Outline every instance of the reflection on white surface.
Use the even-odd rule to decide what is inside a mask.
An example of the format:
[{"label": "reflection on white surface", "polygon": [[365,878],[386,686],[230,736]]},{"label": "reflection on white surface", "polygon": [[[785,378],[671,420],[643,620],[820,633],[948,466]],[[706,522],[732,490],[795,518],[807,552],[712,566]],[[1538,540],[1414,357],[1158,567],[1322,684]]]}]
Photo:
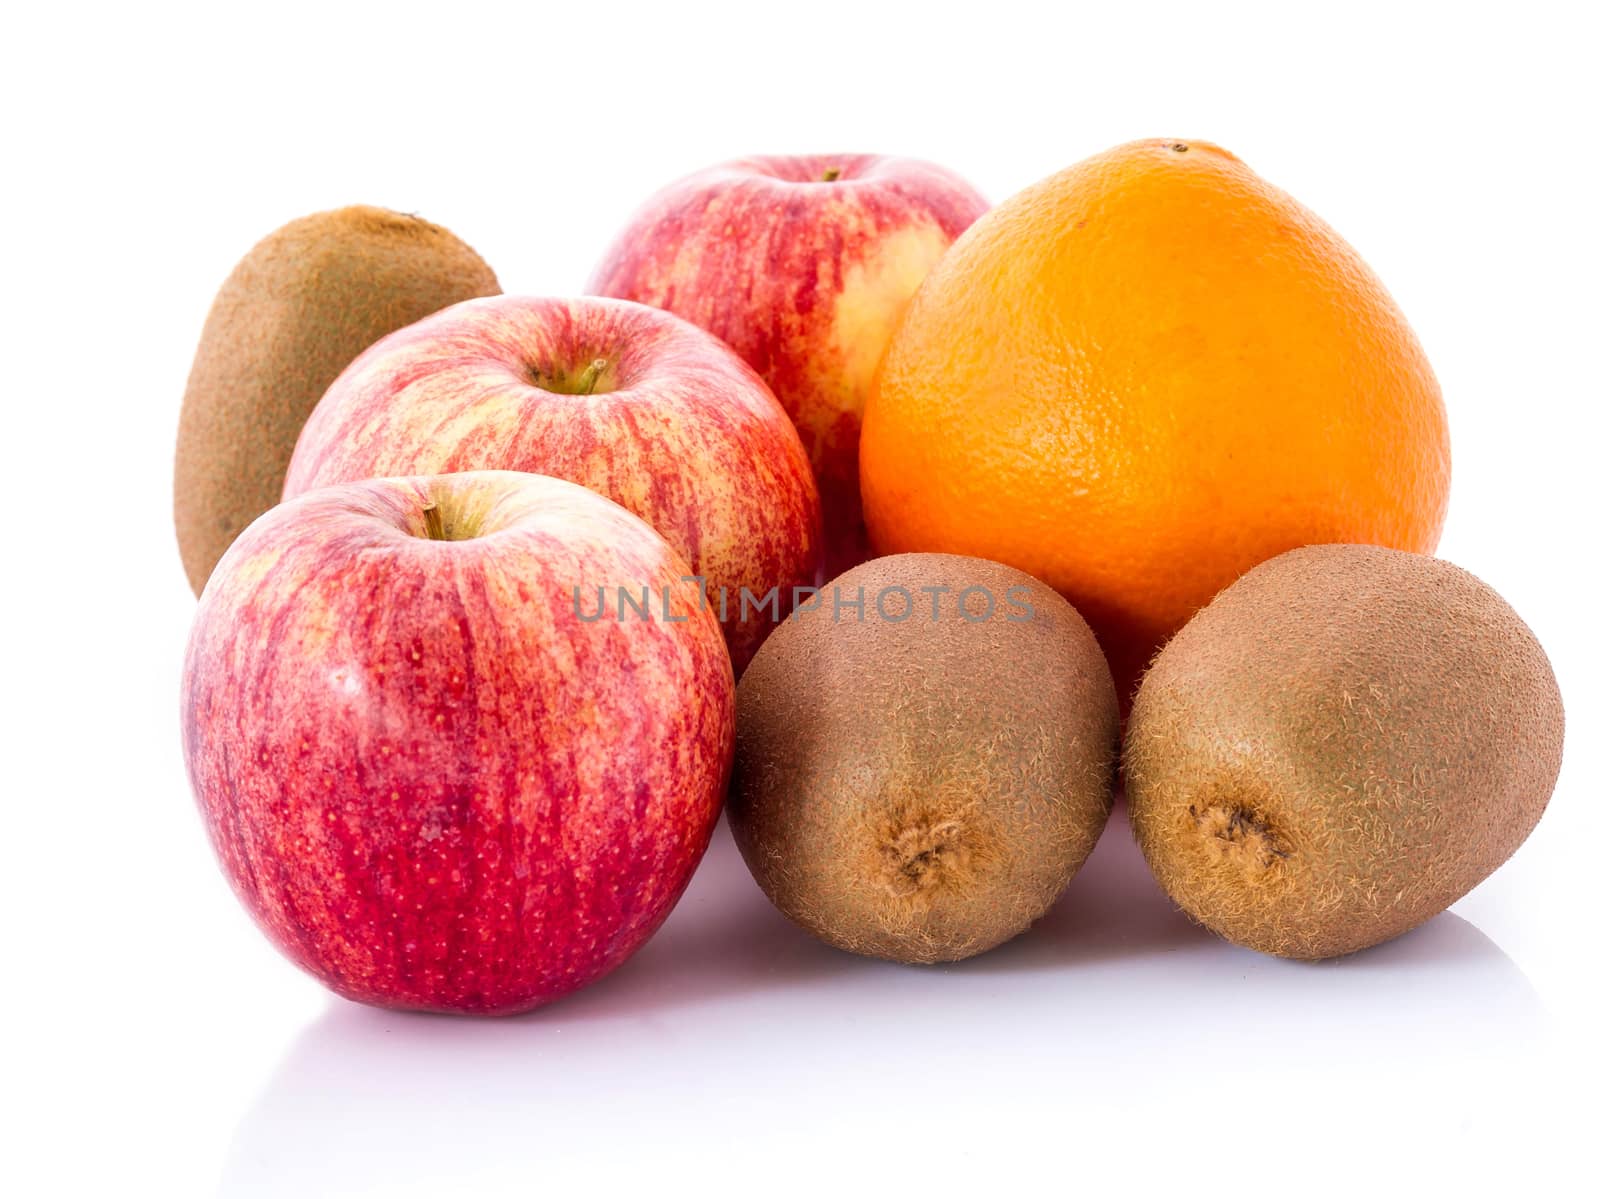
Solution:
[{"label": "reflection on white surface", "polygon": [[1512,1131],[1553,1135],[1552,1100],[1541,1093],[1552,1064],[1539,1001],[1516,967],[1477,929],[1451,913],[1386,946],[1332,964],[1283,963],[1223,944],[1176,914],[1148,877],[1119,812],[1094,856],[1052,914],[1014,943],[956,967],[902,967],[855,958],[814,942],[775,914],[749,878],[724,828],[674,917],[633,961],[591,989],[526,1017],[494,1022],[393,1014],[336,1001],[301,1035],[238,1128],[222,1179],[222,1195],[547,1194],[552,1183],[627,1176],[656,1188],[672,1177],[757,1191],[837,1178],[842,1162],[856,1185],[972,1179],[974,1186],[1072,1177],[1071,1153],[1115,1153],[1126,1160],[1130,1185],[1181,1185],[1199,1175],[1250,1190],[1271,1178],[1338,1178],[1350,1139],[1415,1167],[1417,1180],[1485,1179],[1496,1165],[1479,1153]]}]

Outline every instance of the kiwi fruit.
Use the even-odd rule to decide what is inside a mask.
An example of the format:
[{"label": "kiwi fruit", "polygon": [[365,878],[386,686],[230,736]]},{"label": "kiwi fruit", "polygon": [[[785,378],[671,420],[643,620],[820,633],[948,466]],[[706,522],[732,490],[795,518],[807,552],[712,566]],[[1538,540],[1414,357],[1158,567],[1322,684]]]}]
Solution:
[{"label": "kiwi fruit", "polygon": [[1156,879],[1181,909],[1228,940],[1266,953],[1305,960],[1343,955],[1396,937],[1443,911],[1503,863],[1534,829],[1554,788],[1562,756],[1564,709],[1549,662],[1530,630],[1500,596],[1465,570],[1431,557],[1371,546],[1325,545],[1293,550],[1259,565],[1221,593],[1162,648],[1136,694],[1124,747],[1125,786],[1132,828]]},{"label": "kiwi fruit", "polygon": [[203,330],[182,403],[175,464],[174,515],[181,557],[191,587],[198,596],[220,556],[247,524],[280,500],[285,473],[302,425],[331,382],[360,352],[385,335],[459,301],[499,293],[497,277],[472,249],[445,229],[414,216],[368,206],[353,206],[296,219],[263,239],[237,265],[216,296]]},{"label": "kiwi fruit", "polygon": [[1052,905],[1093,848],[1110,812],[1119,712],[1110,671],[1090,629],[1072,607],[1044,584],[1013,568],[980,559],[944,554],[907,554],[874,559],[840,576],[781,623],[755,656],[737,688],[736,763],[727,809],[734,838],[761,888],[786,916],[827,943],[858,953],[914,964],[962,959],[998,945],[1025,929]]}]

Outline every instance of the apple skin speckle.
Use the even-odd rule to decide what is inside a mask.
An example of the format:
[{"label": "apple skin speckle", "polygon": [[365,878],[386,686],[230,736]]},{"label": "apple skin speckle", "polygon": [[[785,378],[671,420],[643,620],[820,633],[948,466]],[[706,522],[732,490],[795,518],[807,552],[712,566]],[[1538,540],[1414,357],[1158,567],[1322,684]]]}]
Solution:
[{"label": "apple skin speckle", "polygon": [[[512,472],[473,472],[429,478],[385,479],[315,490],[263,514],[228,551],[203,592],[183,667],[182,740],[191,784],[219,861],[241,900],[278,949],[341,996],[385,1007],[482,1014],[523,1012],[593,981],[620,964],[653,933],[678,899],[703,853],[722,805],[733,745],[733,667],[714,614],[701,608],[685,562],[642,521],[588,490],[554,479]],[[674,619],[578,620],[573,591],[668,589]],[[463,540],[430,540],[423,515],[428,505],[470,517],[475,535]]]}]

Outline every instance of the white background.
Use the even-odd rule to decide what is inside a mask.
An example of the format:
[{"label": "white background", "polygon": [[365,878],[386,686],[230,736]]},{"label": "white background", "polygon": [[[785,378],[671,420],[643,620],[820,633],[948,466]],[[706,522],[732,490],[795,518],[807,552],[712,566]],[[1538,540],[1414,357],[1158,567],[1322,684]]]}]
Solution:
[{"label": "white background", "polygon": [[[0,1188],[12,1195],[490,1195],[699,1190],[727,1193],[1070,1189],[1087,1194],[1386,1192],[1592,1185],[1596,996],[1595,501],[1598,418],[1595,28],[1584,10],[1519,3],[1495,13],[1385,6],[1022,6],[580,4],[434,7],[12,7],[3,33],[4,237],[3,737],[4,1100]],[[180,654],[192,609],[168,518],[172,439],[189,359],[213,291],[250,244],[294,215],[360,201],[420,212],[475,244],[511,292],[572,293],[637,202],[676,175],[741,153],[867,150],[924,156],[963,172],[994,200],[1104,147],[1157,134],[1217,140],[1330,220],[1386,279],[1428,348],[1449,404],[1456,479],[1442,552],[1500,588],[1545,642],[1567,698],[1568,760],[1546,819],[1515,859],[1447,915],[1383,949],[1320,967],[1281,963],[1218,943],[1176,916],[1148,881],[1120,818],[1057,910],[1024,939],[958,968],[910,969],[853,959],[812,943],[768,908],[723,835],[661,936],[608,981],[530,1017],[498,1023],[394,1015],[335,1001],[277,957],[238,908],[213,863],[182,774],[175,709]]]}]

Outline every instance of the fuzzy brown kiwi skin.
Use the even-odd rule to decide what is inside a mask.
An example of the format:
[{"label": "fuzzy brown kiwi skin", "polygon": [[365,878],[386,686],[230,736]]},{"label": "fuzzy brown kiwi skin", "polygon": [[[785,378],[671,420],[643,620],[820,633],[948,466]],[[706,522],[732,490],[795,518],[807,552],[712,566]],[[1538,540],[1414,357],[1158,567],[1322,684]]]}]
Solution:
[{"label": "fuzzy brown kiwi skin", "polygon": [[1392,939],[1443,911],[1500,866],[1530,834],[1548,803],[1561,763],[1565,713],[1550,663],[1530,630],[1500,596],[1466,571],[1434,558],[1371,546],[1331,545],[1292,550],[1250,571],[1199,613],[1159,654],[1136,695],[1122,753],[1129,813],[1136,838],[1159,883],[1188,915],[1233,942],[1274,955],[1307,960],[1339,956]]},{"label": "fuzzy brown kiwi skin", "polygon": [[174,516],[182,562],[192,589],[198,596],[221,554],[253,519],[280,501],[284,476],[301,427],[331,382],[358,354],[380,338],[456,302],[501,292],[494,273],[471,248],[445,229],[416,217],[366,205],[318,213],[290,222],[258,243],[233,270],[212,304],[191,369],[180,416],[174,477]]},{"label": "fuzzy brown kiwi skin", "polygon": [[[786,916],[824,941],[849,951],[912,964],[959,960],[994,947],[1024,930],[1051,906],[1094,846],[1111,807],[1119,707],[1109,668],[1089,628],[1070,605],[1041,582],[1008,566],[954,555],[908,554],[876,559],[849,571],[823,590],[821,610],[789,617],[769,638],[743,675],[738,691],[737,752],[727,811],[734,837],[760,887]],[[985,587],[997,602],[988,622],[965,621],[956,612],[958,594],[967,587]],[[911,593],[911,616],[897,622],[878,613],[875,598],[889,586]],[[833,619],[834,591],[848,601],[864,593],[866,617]],[[1020,588],[1034,617],[1007,621],[1011,588]],[[901,594],[885,593],[890,617],[905,611]],[[934,588],[946,587],[933,618]],[[975,593],[968,609],[982,610]]]}]

